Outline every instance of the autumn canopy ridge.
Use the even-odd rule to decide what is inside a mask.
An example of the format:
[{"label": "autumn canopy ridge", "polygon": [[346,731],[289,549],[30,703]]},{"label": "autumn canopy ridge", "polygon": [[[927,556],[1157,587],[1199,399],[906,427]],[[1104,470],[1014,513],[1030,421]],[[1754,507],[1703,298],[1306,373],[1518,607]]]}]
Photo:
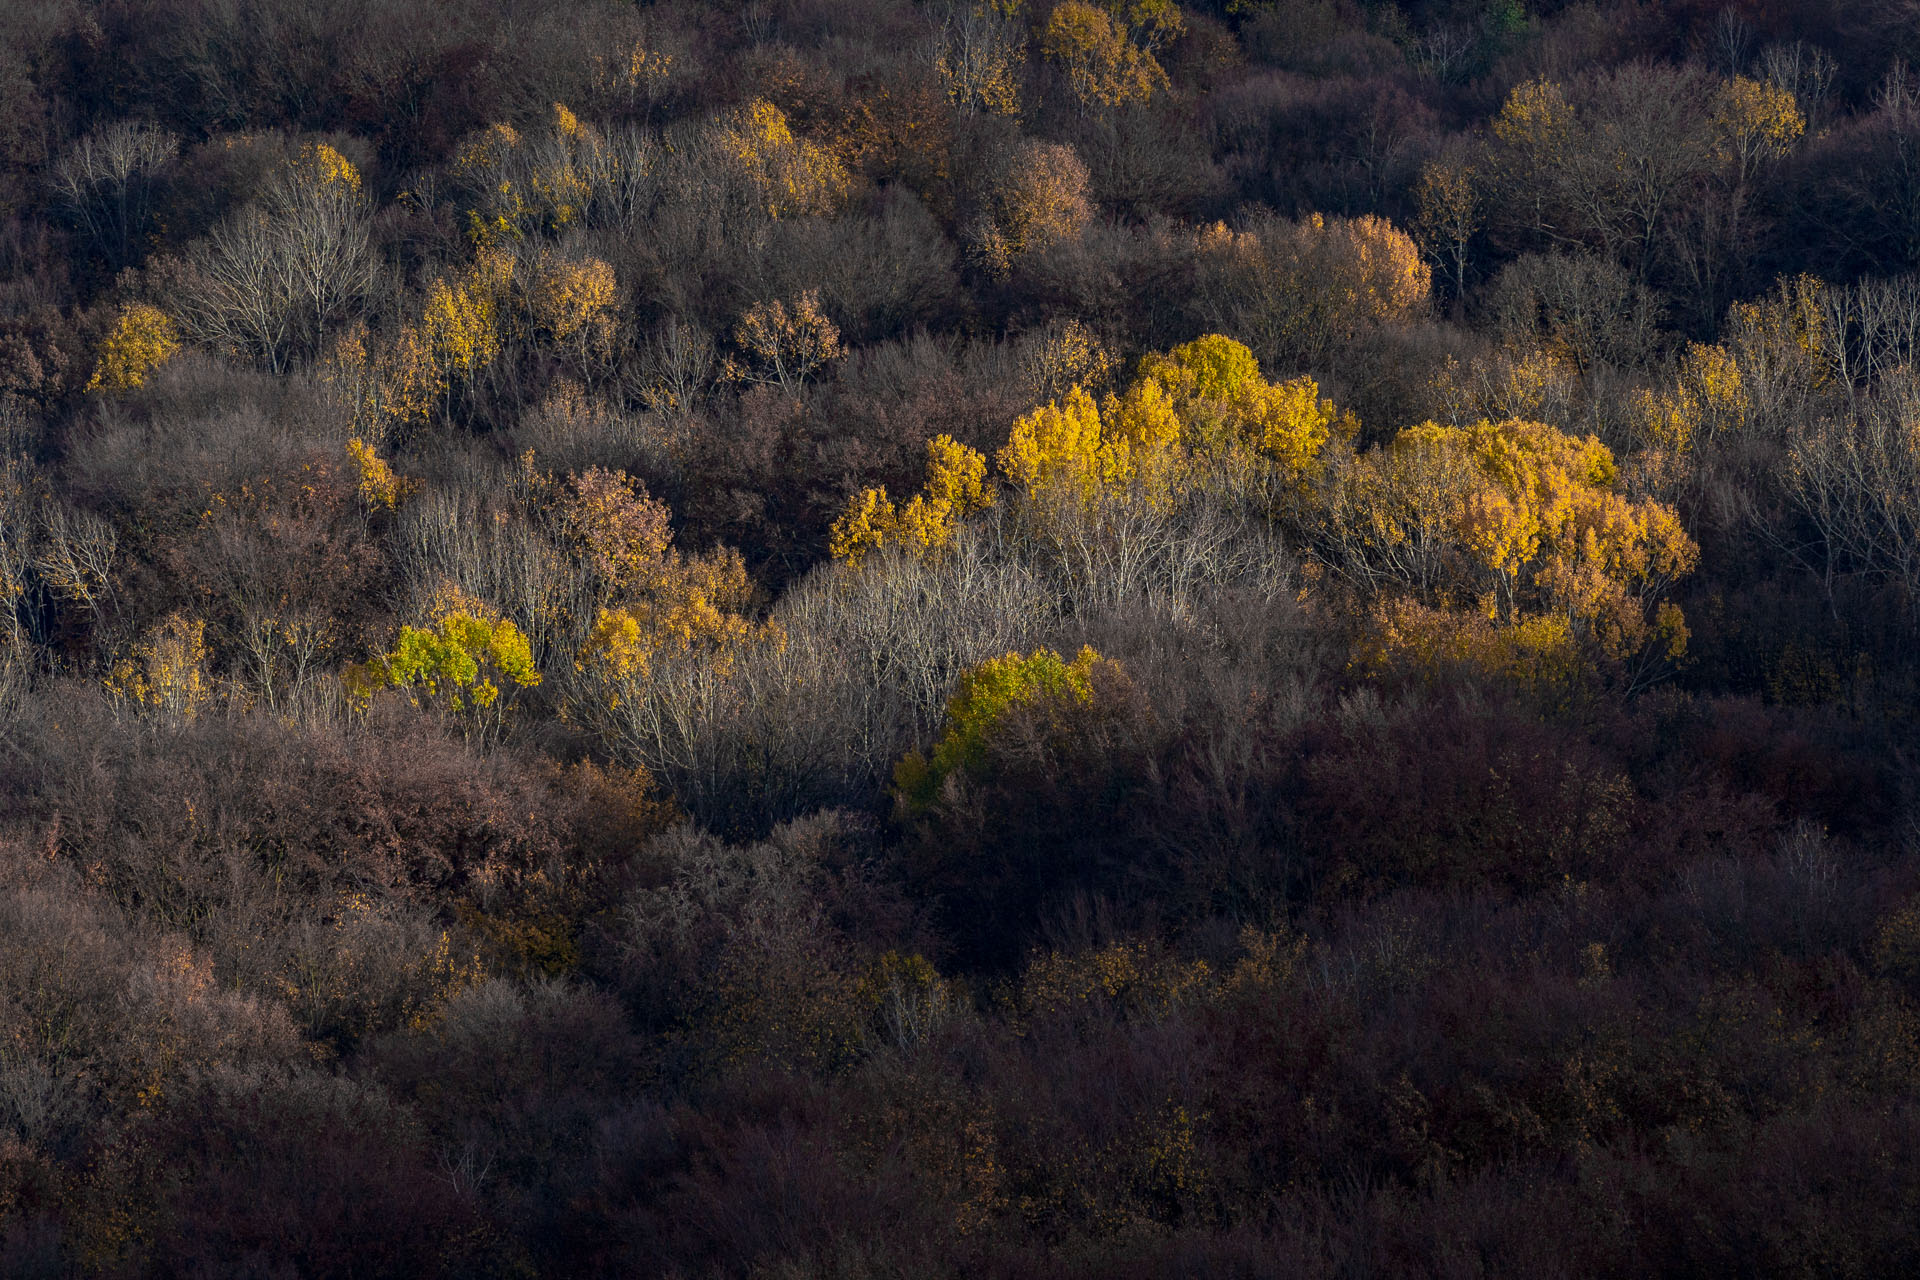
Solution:
[{"label": "autumn canopy ridge", "polygon": [[0,6],[0,1278],[28,1280],[1019,1280],[1920,1276],[1920,1],[1782,0],[28,0]]}]

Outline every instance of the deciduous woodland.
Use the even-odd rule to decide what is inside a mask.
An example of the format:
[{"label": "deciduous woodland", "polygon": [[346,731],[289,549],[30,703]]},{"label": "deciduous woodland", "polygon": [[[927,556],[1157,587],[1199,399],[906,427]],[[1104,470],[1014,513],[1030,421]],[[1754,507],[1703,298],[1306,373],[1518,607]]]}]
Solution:
[{"label": "deciduous woodland", "polygon": [[1041,1277],[1902,1276],[1920,1273],[1920,13],[1910,0],[20,0],[0,6],[0,1275],[53,1278]]}]

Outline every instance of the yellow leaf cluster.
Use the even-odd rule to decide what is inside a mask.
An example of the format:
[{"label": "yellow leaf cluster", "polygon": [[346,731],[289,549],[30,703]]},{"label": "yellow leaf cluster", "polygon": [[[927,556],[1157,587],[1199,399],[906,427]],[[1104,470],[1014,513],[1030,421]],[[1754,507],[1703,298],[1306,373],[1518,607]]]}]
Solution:
[{"label": "yellow leaf cluster", "polygon": [[1723,340],[1749,378],[1757,375],[1768,380],[1786,378],[1813,387],[1825,386],[1835,376],[1840,338],[1829,324],[1820,300],[1826,284],[1816,277],[1803,274],[1780,281],[1774,293],[1750,302],[1737,302],[1730,307]]},{"label": "yellow leaf cluster", "polygon": [[370,511],[392,510],[413,490],[418,482],[399,478],[388,462],[380,457],[374,447],[356,437],[349,440],[347,450],[358,474],[358,492],[365,507]]},{"label": "yellow leaf cluster", "polygon": [[133,304],[122,309],[112,329],[101,344],[95,369],[85,390],[120,393],[137,388],[158,368],[179,351],[181,345],[176,326],[171,318],[157,308],[146,304]]},{"label": "yellow leaf cluster", "polygon": [[1169,87],[1166,73],[1149,51],[1130,39],[1124,22],[1116,22],[1107,10],[1083,0],[1065,0],[1055,7],[1040,35],[1042,56],[1059,67],[1066,78],[1070,93],[1084,110],[1097,110],[1150,100],[1155,92]]},{"label": "yellow leaf cluster", "polygon": [[1027,340],[1030,344],[1022,354],[1021,365],[1032,390],[1038,399],[1057,399],[1075,384],[1091,388],[1104,387],[1114,374],[1118,361],[1112,351],[1099,335],[1075,318],[1050,325]]},{"label": "yellow leaf cluster", "polygon": [[1319,241],[1320,256],[1340,266],[1337,287],[1344,296],[1339,301],[1370,319],[1382,324],[1403,321],[1425,307],[1431,295],[1431,272],[1413,241],[1386,219],[1370,214],[1351,219],[1328,219],[1316,213],[1301,226],[1311,239]]},{"label": "yellow leaf cluster", "polygon": [[763,99],[755,99],[734,113],[719,128],[717,136],[722,152],[744,168],[760,191],[769,214],[775,218],[832,214],[842,209],[852,188],[852,180],[843,164],[829,150],[795,137],[782,110]]},{"label": "yellow leaf cluster", "polygon": [[436,365],[447,373],[470,377],[492,363],[501,351],[500,302],[513,273],[513,261],[502,252],[483,250],[466,276],[453,282],[437,279],[428,292],[420,324]]},{"label": "yellow leaf cluster", "polygon": [[1311,377],[1274,385],[1262,378],[1257,361],[1244,345],[1219,335],[1208,335],[1165,353],[1146,356],[1137,378],[1120,394],[1109,393],[1099,405],[1080,387],[1018,419],[997,459],[1000,469],[1033,500],[1048,495],[1087,503],[1101,494],[1129,490],[1163,501],[1179,489],[1187,463],[1197,456],[1241,460],[1257,457],[1277,466],[1288,479],[1303,476],[1335,433],[1352,431],[1351,420],[1323,398]]},{"label": "yellow leaf cluster", "polygon": [[[1339,412],[1310,377],[1269,384],[1246,346],[1219,335],[1209,335],[1168,351],[1146,356],[1136,377],[1123,391],[1107,393],[1099,402],[1080,384],[1017,419],[994,459],[1000,471],[1029,503],[1084,511],[1109,498],[1139,499],[1160,508],[1192,489],[1199,463],[1227,464],[1298,485],[1312,472],[1329,441],[1358,429],[1350,415]],[[829,546],[835,557],[857,563],[879,547],[894,543],[920,554],[949,545],[956,522],[989,504],[984,457],[942,435],[929,443],[928,486],[904,507],[897,507],[882,487],[854,494],[833,527]]]},{"label": "yellow leaf cluster", "polygon": [[970,11],[950,17],[942,31],[934,55],[935,72],[940,78],[947,101],[967,114],[1019,115],[1019,74],[1027,52],[1023,28],[993,4],[976,4]]},{"label": "yellow leaf cluster", "polygon": [[294,161],[295,172],[303,179],[324,190],[336,191],[350,196],[359,194],[362,189],[361,176],[355,166],[337,150],[323,142],[303,146]]},{"label": "yellow leaf cluster", "polygon": [[481,130],[462,145],[455,158],[454,171],[456,175],[473,178],[496,169],[512,151],[520,145],[520,134],[510,124],[496,123]]},{"label": "yellow leaf cluster", "polygon": [[983,455],[943,434],[928,441],[927,478],[922,490],[902,509],[897,509],[883,488],[867,489],[854,496],[831,529],[829,545],[832,556],[856,565],[878,548],[893,543],[921,556],[948,547],[960,520],[991,505],[993,498],[986,486],[986,460]]},{"label": "yellow leaf cluster", "polygon": [[1676,457],[1691,452],[1697,443],[1745,428],[1752,401],[1736,357],[1723,346],[1691,344],[1672,387],[1661,391],[1639,390],[1631,400],[1640,434],[1649,448]]},{"label": "yellow leaf cluster", "polygon": [[1351,435],[1358,425],[1319,395],[1318,383],[1306,375],[1278,384],[1266,382],[1250,349],[1233,340],[1214,333],[1143,360],[1139,378],[1122,403],[1152,399],[1141,395],[1150,385],[1156,387],[1180,429],[1172,434],[1148,435],[1143,442],[1156,446],[1185,439],[1189,446],[1222,455],[1250,447],[1297,478],[1309,468],[1335,433]]},{"label": "yellow leaf cluster", "polygon": [[1699,552],[1671,507],[1651,500],[1635,501],[1614,491],[1617,469],[1611,452],[1594,437],[1576,438],[1545,424],[1516,420],[1451,427],[1429,422],[1402,432],[1389,447],[1359,460],[1353,479],[1368,493],[1361,503],[1371,535],[1390,545],[1430,543],[1453,547],[1462,570],[1455,589],[1480,600],[1490,617],[1511,625],[1530,612],[1561,612],[1613,657],[1641,649],[1655,633],[1646,606],[1668,583],[1694,569]]},{"label": "yellow leaf cluster", "polygon": [[1738,76],[1722,85],[1715,98],[1712,119],[1716,148],[1723,160],[1738,165],[1744,178],[1760,162],[1784,157],[1805,131],[1806,121],[1793,94],[1773,83]]},{"label": "yellow leaf cluster", "polygon": [[610,348],[614,328],[617,282],[612,266],[595,257],[576,261],[544,262],[531,284],[529,300],[535,324],[557,342],[574,346],[583,354],[590,351],[604,353]]},{"label": "yellow leaf cluster", "polygon": [[1572,108],[1560,86],[1549,80],[1537,79],[1523,83],[1512,90],[1492,124],[1493,135],[1509,147],[1537,155],[1553,155],[1562,152],[1570,136],[1573,123]]},{"label": "yellow leaf cluster", "polygon": [[752,592],[743,561],[735,551],[720,550],[700,557],[667,556],[643,597],[627,605],[601,608],[577,665],[609,683],[604,695],[613,707],[633,696],[632,689],[646,681],[661,658],[698,653],[716,672],[729,669],[743,646],[757,635],[771,634],[739,613]]},{"label": "yellow leaf cluster", "polygon": [[420,325],[404,324],[383,340],[369,334],[363,322],[357,321],[339,336],[320,367],[320,377],[333,393],[351,406],[356,426],[368,434],[383,439],[393,428],[426,422],[447,392],[447,380]]},{"label": "yellow leaf cluster", "polygon": [[1100,412],[1092,397],[1077,386],[1070,389],[1063,403],[1053,401],[1022,416],[1014,424],[1007,442],[995,457],[1002,471],[1032,498],[1045,491],[1064,491],[1089,499],[1105,485],[1123,483],[1133,473],[1131,453],[1125,441],[1105,437]]},{"label": "yellow leaf cluster", "polygon": [[597,53],[593,56],[593,80],[595,91],[604,97],[623,97],[629,110],[658,94],[672,72],[674,60],[672,55],[649,49],[640,40],[633,40],[623,50],[611,56]]},{"label": "yellow leaf cluster", "polygon": [[131,656],[116,663],[104,682],[108,691],[117,698],[124,699],[141,708],[191,720],[211,697],[211,685],[206,668],[205,622],[172,613],[135,648]]},{"label": "yellow leaf cluster", "polygon": [[821,311],[817,291],[808,290],[789,303],[777,299],[754,304],[746,311],[735,330],[734,340],[747,358],[745,362],[728,360],[723,371],[732,380],[775,384],[795,396],[810,377],[827,364],[844,354],[837,326]]},{"label": "yellow leaf cluster", "polygon": [[467,211],[468,234],[477,249],[489,250],[538,230],[557,232],[581,219],[590,193],[589,168],[605,159],[602,139],[565,104],[556,102],[551,107],[551,126],[529,139],[507,124],[492,125],[472,137],[459,149],[452,175],[475,194],[478,203]]}]

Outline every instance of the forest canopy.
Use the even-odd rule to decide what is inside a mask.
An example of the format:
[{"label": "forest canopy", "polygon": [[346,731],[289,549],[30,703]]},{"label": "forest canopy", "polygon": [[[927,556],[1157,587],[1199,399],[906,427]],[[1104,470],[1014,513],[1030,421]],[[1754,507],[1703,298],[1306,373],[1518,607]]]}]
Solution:
[{"label": "forest canopy", "polygon": [[28,1277],[844,1277],[1908,1275],[1920,1269],[1920,5],[1799,0],[46,0],[0,7],[0,1275]]}]

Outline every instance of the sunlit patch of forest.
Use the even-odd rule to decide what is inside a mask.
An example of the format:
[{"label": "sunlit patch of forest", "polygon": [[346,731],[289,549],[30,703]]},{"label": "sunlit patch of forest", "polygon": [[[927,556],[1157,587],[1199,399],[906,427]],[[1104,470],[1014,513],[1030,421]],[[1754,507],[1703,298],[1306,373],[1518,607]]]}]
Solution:
[{"label": "sunlit patch of forest", "polygon": [[1831,0],[37,0],[0,6],[0,1275],[55,1278],[834,1277],[1905,1276],[1920,1264],[1920,3]]}]

